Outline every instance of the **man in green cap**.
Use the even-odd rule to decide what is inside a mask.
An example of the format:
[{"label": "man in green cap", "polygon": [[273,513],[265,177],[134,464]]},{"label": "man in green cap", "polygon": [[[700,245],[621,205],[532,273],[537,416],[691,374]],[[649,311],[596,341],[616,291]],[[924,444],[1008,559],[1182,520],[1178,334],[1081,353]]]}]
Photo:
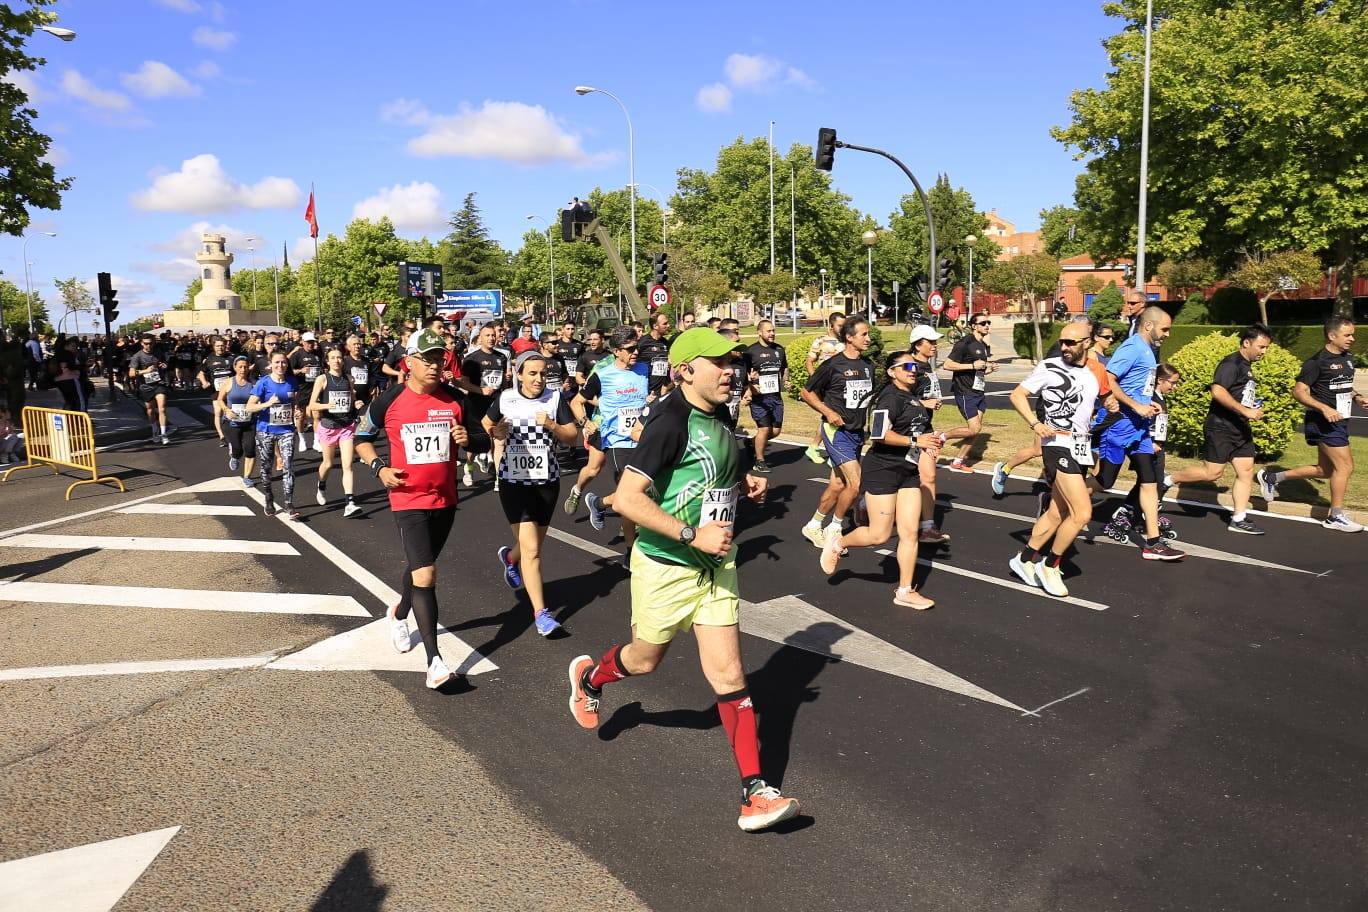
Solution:
[{"label": "man in green cap", "polygon": [[[610,647],[597,664],[585,654],[570,663],[570,710],[581,727],[595,729],[602,689],[606,684],[655,671],[676,633],[694,629],[704,674],[717,695],[718,712],[741,775],[742,797],[738,825],[745,831],[761,830],[798,814],[798,801],[783,796],[761,778],[755,716],[742,665],[738,625],[739,597],[733,529],[742,474],[741,451],[729,425],[718,416],[730,397],[734,355],[745,346],[725,338],[712,329],[697,327],[681,333],[669,348],[669,362],[679,383],[674,392],[656,401],[615,492],[615,509],[640,529],[631,555],[632,642]],[[745,494],[756,502],[763,500],[767,483],[763,477],[744,475]]]}]

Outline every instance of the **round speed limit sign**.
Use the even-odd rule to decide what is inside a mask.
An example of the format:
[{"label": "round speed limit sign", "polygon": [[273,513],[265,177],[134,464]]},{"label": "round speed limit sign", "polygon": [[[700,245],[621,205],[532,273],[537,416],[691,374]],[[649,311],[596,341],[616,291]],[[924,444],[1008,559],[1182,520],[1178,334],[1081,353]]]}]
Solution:
[{"label": "round speed limit sign", "polygon": [[945,305],[943,294],[938,291],[932,291],[928,297],[927,304],[928,309],[934,314],[939,314],[944,309]]},{"label": "round speed limit sign", "polygon": [[669,304],[671,297],[669,290],[663,285],[655,284],[649,290],[649,301],[650,305],[653,310],[659,309]]}]

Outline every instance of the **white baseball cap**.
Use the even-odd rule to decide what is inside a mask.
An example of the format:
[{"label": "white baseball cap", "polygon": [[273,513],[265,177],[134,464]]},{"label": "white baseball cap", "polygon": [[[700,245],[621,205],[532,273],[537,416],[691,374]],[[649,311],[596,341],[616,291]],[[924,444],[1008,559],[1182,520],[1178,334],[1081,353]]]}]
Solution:
[{"label": "white baseball cap", "polygon": [[302,334],[301,341],[316,341],[316,336],[313,332],[309,331]]},{"label": "white baseball cap", "polygon": [[926,340],[934,341],[943,337],[943,335],[935,331],[931,326],[924,324],[919,324],[911,331],[909,344],[914,344],[919,341]]}]

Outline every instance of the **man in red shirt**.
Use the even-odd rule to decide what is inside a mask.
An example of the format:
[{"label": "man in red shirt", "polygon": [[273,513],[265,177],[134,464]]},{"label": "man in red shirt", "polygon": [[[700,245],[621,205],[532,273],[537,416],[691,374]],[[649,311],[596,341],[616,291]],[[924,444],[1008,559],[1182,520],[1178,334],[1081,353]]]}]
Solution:
[{"label": "man in red shirt", "polygon": [[519,336],[512,341],[510,345],[515,357],[525,352],[537,349],[538,343],[533,334],[533,324],[529,316],[521,325]]},{"label": "man in red shirt", "polygon": [[[406,557],[401,602],[389,610],[394,648],[404,653],[412,646],[406,618],[412,607],[427,657],[427,687],[437,690],[453,676],[439,653],[437,643],[436,561],[452,529],[457,501],[455,448],[464,446],[477,453],[489,450],[489,440],[482,430],[472,433],[481,416],[464,416],[460,401],[453,389],[440,383],[447,351],[441,335],[426,329],[411,337],[406,356],[407,380],[388,389],[373,401],[364,415],[356,436],[358,455],[369,464],[386,489]],[[390,441],[390,461],[378,457],[374,440],[383,433]]]}]

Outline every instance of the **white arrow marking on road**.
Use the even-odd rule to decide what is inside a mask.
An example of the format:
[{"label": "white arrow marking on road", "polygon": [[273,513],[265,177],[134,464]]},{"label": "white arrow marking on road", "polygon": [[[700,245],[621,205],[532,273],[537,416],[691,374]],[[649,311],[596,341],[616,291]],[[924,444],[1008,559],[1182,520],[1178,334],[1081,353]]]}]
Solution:
[{"label": "white arrow marking on road", "polygon": [[52,909],[67,912],[110,912],[179,830],[179,825],[167,828],[37,855],[0,864],[0,912],[41,912]]},{"label": "white arrow marking on road", "polygon": [[257,613],[331,615],[370,618],[370,614],[352,597],[332,595],[226,591],[8,581],[0,580],[0,601],[51,603],[139,608],[156,608]]},{"label": "white arrow marking on road", "polygon": [[[917,563],[920,565],[998,586],[1045,598],[1051,601],[1075,605],[1097,611],[1105,611],[1110,607],[1104,604],[1072,596],[1060,598],[1048,594],[1041,589],[1010,579],[1005,579],[955,566],[946,562],[937,562],[924,558],[918,558]],[[895,551],[888,549],[879,549],[874,552],[885,557],[895,555]]]},{"label": "white arrow marking on road", "polygon": [[0,681],[10,681],[159,673],[231,670],[264,666],[275,658],[277,654],[265,654],[257,656],[199,659],[124,662],[0,669]]},{"label": "white arrow marking on road", "polygon": [[201,516],[251,516],[255,515],[249,507],[190,503],[177,504],[144,503],[118,509],[114,512],[122,514],[194,515]]},{"label": "white arrow marking on road", "polygon": [[123,536],[67,535],[35,533],[25,533],[0,540],[0,547],[13,547],[70,551],[91,549],[110,550],[251,554],[261,555],[298,556],[299,552],[292,546],[283,542],[257,540]]},{"label": "white arrow marking on road", "polygon": [[1024,713],[1028,712],[1021,707],[863,630],[793,595],[788,595],[757,603],[741,600],[741,629],[745,633],[784,645],[791,646]]},{"label": "white arrow marking on road", "polygon": [[[412,642],[416,645],[407,653],[399,654],[390,642],[390,620],[386,617],[363,626],[327,639],[271,663],[267,667],[273,669],[311,671],[410,671],[423,674],[426,669],[424,652],[417,642],[417,634],[410,625]],[[438,625],[438,646],[444,657],[457,674],[470,675],[497,670],[497,666],[449,630]]]}]

